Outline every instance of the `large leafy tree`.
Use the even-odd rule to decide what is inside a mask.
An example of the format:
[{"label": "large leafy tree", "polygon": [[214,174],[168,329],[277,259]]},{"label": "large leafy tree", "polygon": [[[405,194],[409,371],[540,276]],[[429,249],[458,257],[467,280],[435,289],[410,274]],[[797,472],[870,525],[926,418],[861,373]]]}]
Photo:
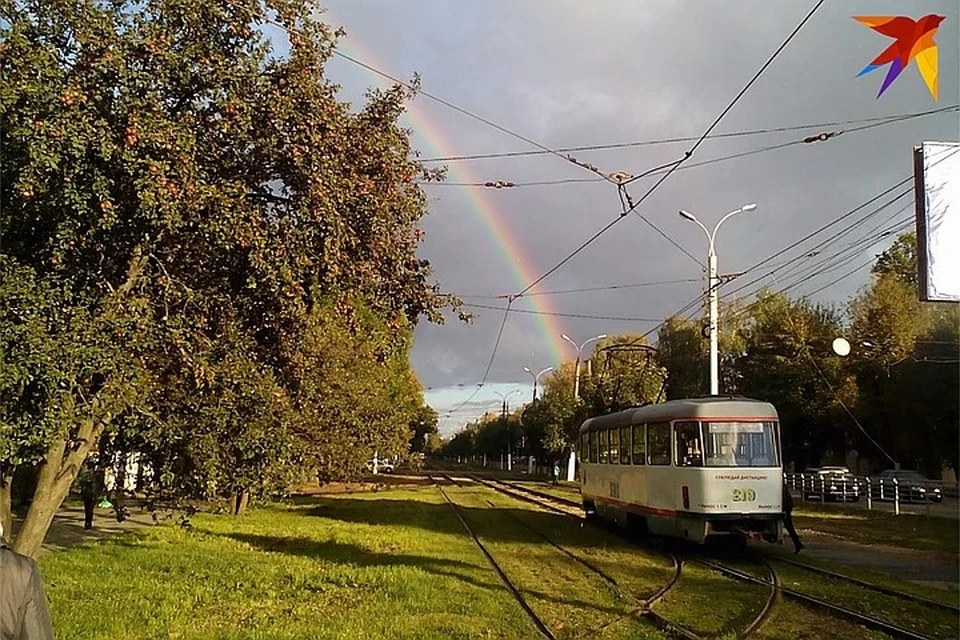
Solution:
[{"label": "large leafy tree", "polygon": [[[418,394],[404,358],[410,327],[422,315],[441,322],[439,308],[452,301],[429,282],[430,266],[415,255],[426,200],[413,179],[425,173],[411,158],[407,133],[396,124],[407,95],[399,88],[371,93],[366,105],[354,114],[322,73],[337,36],[312,17],[313,6],[302,0],[203,2],[184,0],[41,2],[0,1],[4,79],[0,91],[3,157],[0,211],[2,266],[0,337],[3,359],[0,488],[5,487],[16,464],[38,463],[38,486],[15,547],[33,555],[81,464],[103,433],[146,420],[173,442],[211,442],[231,433],[232,456],[203,456],[205,472],[241,488],[254,480],[215,473],[233,463],[256,476],[263,467],[250,457],[269,436],[286,434],[287,408],[327,407],[321,395],[339,393],[337,387],[304,383],[310,376],[344,377],[339,386],[348,388],[350,372],[371,370],[369,385],[384,384],[376,402]],[[323,317],[343,319],[335,331],[367,341],[363,356],[338,368],[303,370],[298,363],[317,357],[295,347],[322,329]],[[270,10],[287,31],[290,53],[276,57],[259,29]],[[341,406],[331,421],[313,424],[309,444],[319,449],[340,434]],[[191,383],[200,397],[186,407],[148,403],[168,388],[185,390]],[[374,425],[399,417],[381,406],[343,419],[352,426],[375,415]],[[232,407],[237,417],[227,419],[223,407]]]}]

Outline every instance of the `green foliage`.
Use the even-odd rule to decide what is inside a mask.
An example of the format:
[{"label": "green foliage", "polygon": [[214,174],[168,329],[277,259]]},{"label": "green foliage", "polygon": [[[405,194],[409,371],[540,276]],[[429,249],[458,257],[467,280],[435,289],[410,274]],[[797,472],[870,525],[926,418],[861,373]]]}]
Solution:
[{"label": "green foliage", "polygon": [[[0,392],[0,467],[35,461],[61,467],[42,478],[37,496],[59,504],[78,465],[106,431],[110,448],[143,452],[151,459],[157,488],[187,496],[207,497],[237,490],[274,491],[292,479],[291,468],[314,464],[324,479],[352,475],[369,452],[406,451],[411,417],[422,403],[422,392],[407,363],[411,334],[420,317],[442,322],[441,308],[459,303],[430,282],[431,266],[416,256],[427,201],[415,180],[440,177],[412,160],[408,134],[397,123],[409,95],[399,87],[370,93],[358,112],[337,99],[337,89],[323,74],[337,35],[313,17],[313,5],[303,0],[215,3],[187,1],[36,3],[9,0],[0,5],[2,179],[0,183],[0,305]],[[277,58],[259,29],[271,9],[286,28],[291,53]],[[47,528],[39,515],[30,537]]]}]

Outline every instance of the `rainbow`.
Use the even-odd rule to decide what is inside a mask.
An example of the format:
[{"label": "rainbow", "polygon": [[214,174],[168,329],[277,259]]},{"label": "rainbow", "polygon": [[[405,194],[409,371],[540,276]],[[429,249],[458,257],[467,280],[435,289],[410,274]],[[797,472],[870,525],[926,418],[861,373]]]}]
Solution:
[{"label": "rainbow", "polygon": [[[500,258],[507,268],[516,286],[515,292],[521,291],[540,274],[532,267],[519,242],[487,193],[479,188],[458,186],[457,191],[485,229]],[[552,365],[557,366],[567,359],[564,354],[572,349],[560,336],[563,330],[557,318],[543,314],[551,312],[546,296],[532,296],[524,299],[529,300],[532,308],[543,313],[535,316],[538,329],[553,361]],[[417,105],[408,104],[406,113],[411,127],[426,144],[432,156],[455,156],[457,152],[439,127],[435,126]],[[389,72],[368,47],[363,47],[354,40],[348,45],[341,39],[336,47],[341,51],[372,66]],[[455,182],[472,183],[479,182],[464,165],[455,163],[449,166],[448,174]],[[390,82],[371,71],[358,67],[369,78],[379,83]],[[539,291],[537,286],[527,293],[533,293]]]}]

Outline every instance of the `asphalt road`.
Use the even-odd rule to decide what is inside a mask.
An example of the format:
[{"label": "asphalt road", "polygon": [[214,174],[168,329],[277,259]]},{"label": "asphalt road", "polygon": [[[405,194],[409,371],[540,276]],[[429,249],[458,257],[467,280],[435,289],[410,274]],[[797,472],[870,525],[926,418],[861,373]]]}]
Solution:
[{"label": "asphalt road", "polygon": [[[900,513],[926,515],[956,519],[960,519],[960,503],[957,499],[947,497],[940,503],[910,503],[900,502]],[[893,502],[873,500],[870,509],[891,512],[895,512],[895,506]],[[846,507],[867,509],[867,502],[865,497],[856,502],[847,502]],[[801,505],[805,502],[816,503],[821,501],[814,499],[804,501],[800,499],[799,492],[793,492],[795,505]],[[845,503],[828,501],[827,504],[835,504],[841,505]]]}]

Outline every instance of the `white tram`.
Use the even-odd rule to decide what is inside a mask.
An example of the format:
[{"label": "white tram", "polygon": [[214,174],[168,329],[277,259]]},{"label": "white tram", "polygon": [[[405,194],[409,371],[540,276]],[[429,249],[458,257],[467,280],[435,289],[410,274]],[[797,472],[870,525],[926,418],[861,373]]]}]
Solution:
[{"label": "white tram", "polygon": [[676,537],[700,543],[716,537],[758,535],[773,543],[782,539],[781,503],[783,480],[778,415],[773,404],[743,397],[712,396],[668,401],[590,418],[580,427],[579,453],[581,462],[579,479],[584,508],[589,516],[598,516],[643,533]]}]

